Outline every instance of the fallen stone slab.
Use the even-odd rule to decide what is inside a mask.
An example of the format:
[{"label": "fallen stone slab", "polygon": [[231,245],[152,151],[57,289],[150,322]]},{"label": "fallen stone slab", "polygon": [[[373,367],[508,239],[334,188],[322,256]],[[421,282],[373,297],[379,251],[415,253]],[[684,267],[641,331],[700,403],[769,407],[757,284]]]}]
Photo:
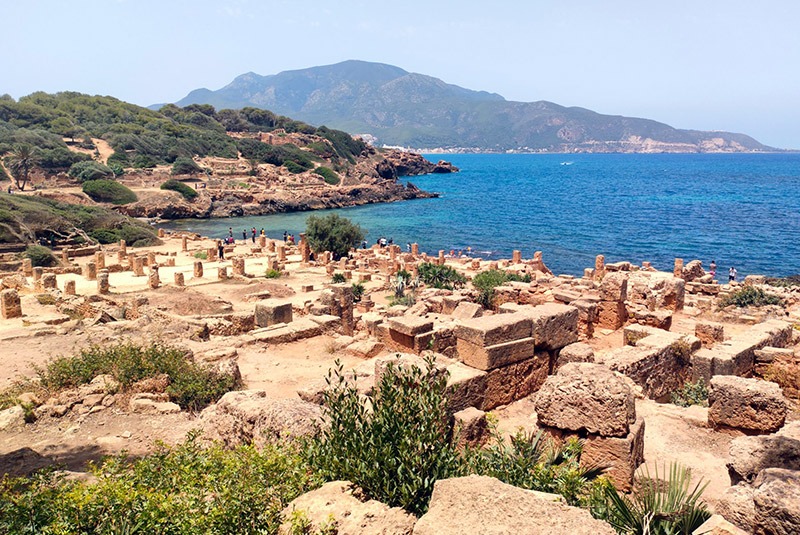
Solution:
[{"label": "fallen stone slab", "polygon": [[534,353],[534,341],[533,337],[529,337],[489,346],[475,344],[462,338],[457,339],[457,351],[459,360],[472,367],[485,371],[500,367],[533,357]]},{"label": "fallen stone slab", "polygon": [[456,337],[467,341],[473,344],[483,346],[488,346],[531,337],[531,319],[521,314],[497,314],[490,316],[484,316],[467,320],[456,326],[454,332]]},{"label": "fallen stone slab", "polygon": [[779,385],[771,382],[734,376],[713,376],[710,383],[708,421],[711,426],[723,426],[765,433],[774,432],[783,426],[788,410],[788,405]]},{"label": "fallen stone slab", "polygon": [[768,468],[784,468],[794,470],[800,470],[800,440],[780,434],[752,436],[738,437],[732,441],[729,450],[729,460],[726,465],[732,485],[743,483],[752,484],[761,471]]},{"label": "fallen stone slab", "polygon": [[253,342],[271,343],[286,343],[321,335],[323,331],[322,327],[310,319],[303,317],[287,325],[282,324],[274,325],[268,328],[251,331],[250,335]]}]

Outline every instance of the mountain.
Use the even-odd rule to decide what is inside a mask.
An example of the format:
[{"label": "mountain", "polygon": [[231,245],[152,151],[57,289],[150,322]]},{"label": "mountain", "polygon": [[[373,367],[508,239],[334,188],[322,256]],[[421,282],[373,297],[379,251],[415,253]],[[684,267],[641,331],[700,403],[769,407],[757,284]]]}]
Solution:
[{"label": "mountain", "polygon": [[681,130],[652,120],[600,114],[584,108],[560,106],[548,101],[526,102],[508,101],[498,94],[466,89],[430,76],[408,72],[392,65],[351,60],[336,64],[283,72],[274,75],[242,74],[220,90],[196,89],[175,104],[182,106],[197,104],[210,104],[218,108],[258,107],[316,125],[324,125],[357,134],[371,134],[382,144],[423,148],[470,149],[486,151],[621,152],[730,152],[774,150],[743,134]]}]

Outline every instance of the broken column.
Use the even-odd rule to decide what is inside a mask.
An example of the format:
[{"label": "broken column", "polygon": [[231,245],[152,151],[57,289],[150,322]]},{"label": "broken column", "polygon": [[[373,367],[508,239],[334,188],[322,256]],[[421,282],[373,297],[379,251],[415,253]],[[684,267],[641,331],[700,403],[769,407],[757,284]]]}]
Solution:
[{"label": "broken column", "polygon": [[0,310],[3,319],[10,319],[20,317],[22,316],[21,303],[17,290],[13,289],[7,289],[0,292]]},{"label": "broken column", "polygon": [[183,287],[185,285],[184,274],[181,272],[175,272],[174,275],[174,284],[179,287]]},{"label": "broken column", "polygon": [[187,252],[188,250],[188,240],[187,236],[182,236],[181,239],[182,246],[181,251],[183,252]]},{"label": "broken column", "polygon": [[334,284],[330,287],[334,295],[334,304],[333,304],[335,315],[341,317],[342,329],[344,335],[353,336],[354,325],[353,304],[354,303],[352,284]]},{"label": "broken column", "polygon": [[144,276],[144,261],[142,257],[138,256],[134,256],[132,264],[133,271],[133,275],[136,277]]},{"label": "broken column", "polygon": [[148,252],[147,255],[147,263],[148,267],[156,265],[156,254],[153,252]]},{"label": "broken column", "polygon": [[627,310],[625,304],[627,297],[628,274],[624,272],[612,272],[603,277],[600,287],[600,296],[601,300],[598,304],[598,326],[607,329],[616,330],[622,327],[627,320]]},{"label": "broken column", "polygon": [[96,264],[93,262],[89,262],[83,266],[82,271],[82,275],[88,280],[96,280],[97,274]]},{"label": "broken column", "polygon": [[305,233],[300,233],[300,237],[299,248],[301,256],[301,263],[306,264],[310,261],[310,248]]},{"label": "broken column", "polygon": [[120,240],[119,243],[119,252],[122,256],[126,256],[127,254],[127,250],[126,241],[124,240]]},{"label": "broken column", "polygon": [[151,264],[150,268],[150,272],[148,276],[148,282],[149,288],[153,289],[157,289],[160,285],[160,280],[158,266],[157,264]]},{"label": "broken column", "polygon": [[[259,236],[259,246],[263,248],[262,249],[266,246],[268,247],[267,237],[265,236]],[[272,248],[274,251],[274,244],[271,239],[269,242],[272,243]]]},{"label": "broken column", "polygon": [[64,294],[67,295],[76,295],[76,284],[75,280],[67,280],[64,284]]},{"label": "broken column", "polygon": [[203,276],[203,265],[202,261],[198,261],[200,260],[194,262],[193,278],[202,278]]},{"label": "broken column", "polygon": [[43,274],[43,268],[39,266],[37,266],[32,268],[32,280],[34,283],[39,282]]},{"label": "broken column", "polygon": [[22,269],[23,275],[27,277],[32,276],[32,262],[30,258],[24,258],[22,264]]},{"label": "broken column", "polygon": [[411,254],[415,256],[418,256],[419,254],[419,245],[416,243],[412,243],[411,248]]},{"label": "broken column", "polygon": [[438,265],[444,265],[445,263],[445,251],[443,250],[439,250],[438,255],[438,262],[437,260]]},{"label": "broken column", "polygon": [[62,249],[61,254],[62,262],[65,264],[69,264],[70,259],[69,258],[69,253],[68,249],[64,248],[66,249]]},{"label": "broken column", "polygon": [[227,280],[228,278],[227,270],[227,266],[222,266],[217,268],[217,279],[220,280]]},{"label": "broken column", "polygon": [[267,241],[266,237],[261,236],[260,240],[260,244],[262,248],[266,245],[267,251],[269,253],[275,253],[276,251],[276,244],[274,240],[269,240]]},{"label": "broken column", "polygon": [[104,252],[100,251],[96,251],[94,255],[94,259],[96,267],[97,270],[101,270],[105,268],[106,267],[105,262],[105,256]]},{"label": "broken column", "polygon": [[594,277],[595,280],[600,280],[604,277],[605,273],[605,268],[604,255],[601,254],[596,256],[595,262]]},{"label": "broken column", "polygon": [[684,262],[682,258],[675,258],[674,265],[673,275],[678,278],[682,278],[683,276],[683,272]]},{"label": "broken column", "polygon": [[98,274],[97,279],[97,288],[98,294],[103,295],[110,293],[109,274],[107,271],[103,271]]},{"label": "broken column", "polygon": [[557,440],[565,440],[569,437],[583,438],[583,449],[580,461],[587,465],[610,466],[606,474],[619,490],[626,492],[632,489],[635,470],[644,461],[644,419],[636,416],[633,392],[626,382],[603,365],[590,363],[568,363],[561,367],[556,375],[549,376],[537,394],[535,404],[539,427]]},{"label": "broken column", "polygon": [[286,262],[286,245],[283,243],[279,242],[276,246],[278,257],[279,262]]},{"label": "broken column", "polygon": [[512,263],[514,264],[518,264],[522,263],[522,254],[520,250],[513,250],[512,255]]},{"label": "broken column", "polygon": [[245,259],[241,257],[233,257],[232,260],[232,270],[234,276],[245,276]]}]

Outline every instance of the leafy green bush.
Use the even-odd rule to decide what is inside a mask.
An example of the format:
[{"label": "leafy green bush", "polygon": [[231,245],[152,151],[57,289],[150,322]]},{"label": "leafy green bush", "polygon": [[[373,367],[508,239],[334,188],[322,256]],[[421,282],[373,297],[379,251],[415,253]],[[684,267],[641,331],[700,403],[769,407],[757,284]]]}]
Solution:
[{"label": "leafy green bush", "polygon": [[390,307],[395,306],[403,306],[410,307],[416,304],[416,299],[415,294],[412,293],[404,295],[399,295],[395,294],[390,297],[388,303]]},{"label": "leafy green bush", "polygon": [[331,283],[336,284],[341,284],[346,282],[347,280],[344,275],[343,273],[334,273],[331,280]]},{"label": "leafy green bush", "polygon": [[326,480],[346,480],[354,482],[370,497],[393,506],[398,506],[418,515],[426,511],[435,480],[451,477],[460,473],[461,466],[457,450],[451,443],[451,428],[447,409],[446,374],[435,371],[432,360],[428,360],[425,371],[415,366],[396,367],[392,362],[381,377],[374,391],[371,410],[367,408],[355,385],[346,380],[340,363],[328,374],[327,381],[330,386],[324,393],[324,407],[329,423],[308,443],[306,452],[310,463]]},{"label": "leafy green bush", "polygon": [[52,533],[67,534],[90,533],[123,534],[143,533],[187,535],[199,533],[226,535],[253,535],[278,532],[282,509],[297,496],[312,489],[316,484],[295,448],[269,445],[259,451],[251,445],[230,450],[218,445],[202,447],[194,434],[182,444],[171,447],[162,444],[156,452],[138,459],[130,459],[120,456],[108,458],[94,470],[98,482],[90,483],[66,480],[63,474],[49,469],[30,478],[6,478],[0,482],[0,533]]},{"label": "leafy green bush", "polygon": [[182,182],[175,179],[171,179],[161,184],[160,189],[164,190],[168,190],[175,191],[181,194],[186,200],[190,201],[194,199],[198,195],[197,191]]},{"label": "leafy green bush", "polygon": [[114,171],[108,166],[92,160],[76,162],[69,168],[68,175],[71,177],[83,182],[105,179],[109,179],[114,177]]},{"label": "leafy green bush", "polygon": [[435,288],[448,289],[461,288],[466,282],[466,278],[450,266],[444,265],[440,265],[429,262],[419,264],[418,271],[420,279],[427,285]]},{"label": "leafy green bush", "polygon": [[306,232],[309,246],[318,254],[324,251],[331,251],[335,260],[347,255],[350,249],[358,245],[364,238],[364,232],[359,225],[353,223],[349,219],[340,217],[335,213],[322,217],[311,215],[306,222]]},{"label": "leafy green bush", "polygon": [[485,308],[490,308],[493,306],[494,294],[494,289],[508,282],[516,281],[517,282],[531,282],[530,275],[521,276],[517,274],[495,269],[496,270],[488,270],[477,274],[472,280],[472,284],[479,292],[478,302]]},{"label": "leafy green bush", "polygon": [[171,169],[171,174],[176,175],[196,174],[201,172],[202,170],[198,164],[193,159],[186,157],[178,157],[174,162]]},{"label": "leafy green bush", "polygon": [[352,286],[353,294],[353,298],[355,302],[360,302],[362,298],[365,291],[364,285],[360,283],[353,283]]},{"label": "leafy green bush", "polygon": [[205,260],[209,257],[206,251],[198,251],[194,253],[194,258],[198,259]]},{"label": "leafy green bush", "polygon": [[84,193],[97,202],[105,202],[117,205],[125,204],[137,201],[137,197],[135,193],[124,185],[112,180],[99,179],[101,180],[91,180],[83,183],[82,189]]},{"label": "leafy green bush", "polygon": [[778,296],[766,292],[762,289],[754,286],[744,286],[725,297],[719,302],[719,307],[722,308],[732,305],[739,307],[746,307],[750,306],[757,307],[771,305],[783,305],[783,300]]},{"label": "leafy green bush", "polygon": [[58,261],[49,248],[39,245],[32,245],[27,247],[22,256],[31,260],[32,267],[49,267],[57,265]]},{"label": "leafy green bush", "polygon": [[327,167],[321,166],[316,168],[313,172],[323,178],[325,183],[332,185],[338,185],[341,180],[338,174],[334,171]]},{"label": "leafy green bush", "polygon": [[265,273],[265,277],[271,279],[280,278],[282,275],[281,271],[276,269],[267,269]]},{"label": "leafy green bush", "polygon": [[292,160],[286,160],[283,165],[289,171],[294,174],[298,174],[303,172],[307,169],[304,166]]},{"label": "leafy green bush", "polygon": [[151,245],[158,243],[158,239],[150,226],[136,225],[129,223],[119,223],[119,224],[105,228],[94,229],[89,232],[90,237],[102,244],[110,244],[125,240],[127,244],[133,247],[141,247]]},{"label": "leafy green bush", "polygon": [[606,486],[604,498],[593,505],[593,514],[611,524],[618,533],[627,534],[661,534],[666,535],[691,534],[711,516],[706,507],[700,499],[707,484],[697,483],[692,489],[690,470],[673,462],[670,466],[668,481],[659,478],[658,468],[655,472],[655,476],[651,478],[648,470],[645,466],[645,476],[638,479],[636,487],[630,497],[620,494],[612,485]]},{"label": "leafy green bush", "polygon": [[697,382],[687,382],[679,389],[670,394],[671,403],[679,406],[686,407],[693,405],[707,406],[709,393],[707,386],[701,377]]},{"label": "leafy green bush", "polygon": [[198,410],[217,400],[237,385],[231,376],[218,374],[187,359],[183,350],[158,343],[147,345],[139,345],[129,341],[106,347],[95,345],[83,350],[76,356],[56,358],[48,362],[44,368],[37,370],[42,386],[50,390],[56,391],[89,383],[95,377],[102,374],[111,374],[125,390],[137,381],[166,374],[171,381],[167,389],[170,399],[185,409]]}]

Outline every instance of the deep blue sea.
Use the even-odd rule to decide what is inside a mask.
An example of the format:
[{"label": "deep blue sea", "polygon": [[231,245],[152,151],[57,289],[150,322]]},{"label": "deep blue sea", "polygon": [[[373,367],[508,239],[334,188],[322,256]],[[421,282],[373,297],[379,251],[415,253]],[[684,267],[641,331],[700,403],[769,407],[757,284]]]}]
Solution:
[{"label": "deep blue sea", "polygon": [[[334,210],[364,227],[370,244],[384,236],[405,247],[408,242],[419,242],[421,250],[436,254],[440,249],[457,251],[471,247],[474,256],[510,259],[513,249],[520,249],[527,259],[538,249],[544,252],[544,262],[556,273],[580,275],[585,267],[593,267],[596,254],[604,254],[607,262],[626,260],[636,263],[650,260],[657,269],[671,270],[674,258],[701,259],[706,267],[714,259],[720,273],[735,265],[740,275],[755,273],[781,277],[800,273],[800,154],[545,154],[475,154],[441,156],[460,168],[460,174],[419,176],[409,179],[420,188],[441,193],[438,198]],[[167,228],[191,230],[209,236],[225,236],[230,225],[239,239],[243,228],[264,228],[269,236],[278,238],[286,231],[297,234],[304,229],[309,212],[211,220],[187,220],[170,223]]]}]

